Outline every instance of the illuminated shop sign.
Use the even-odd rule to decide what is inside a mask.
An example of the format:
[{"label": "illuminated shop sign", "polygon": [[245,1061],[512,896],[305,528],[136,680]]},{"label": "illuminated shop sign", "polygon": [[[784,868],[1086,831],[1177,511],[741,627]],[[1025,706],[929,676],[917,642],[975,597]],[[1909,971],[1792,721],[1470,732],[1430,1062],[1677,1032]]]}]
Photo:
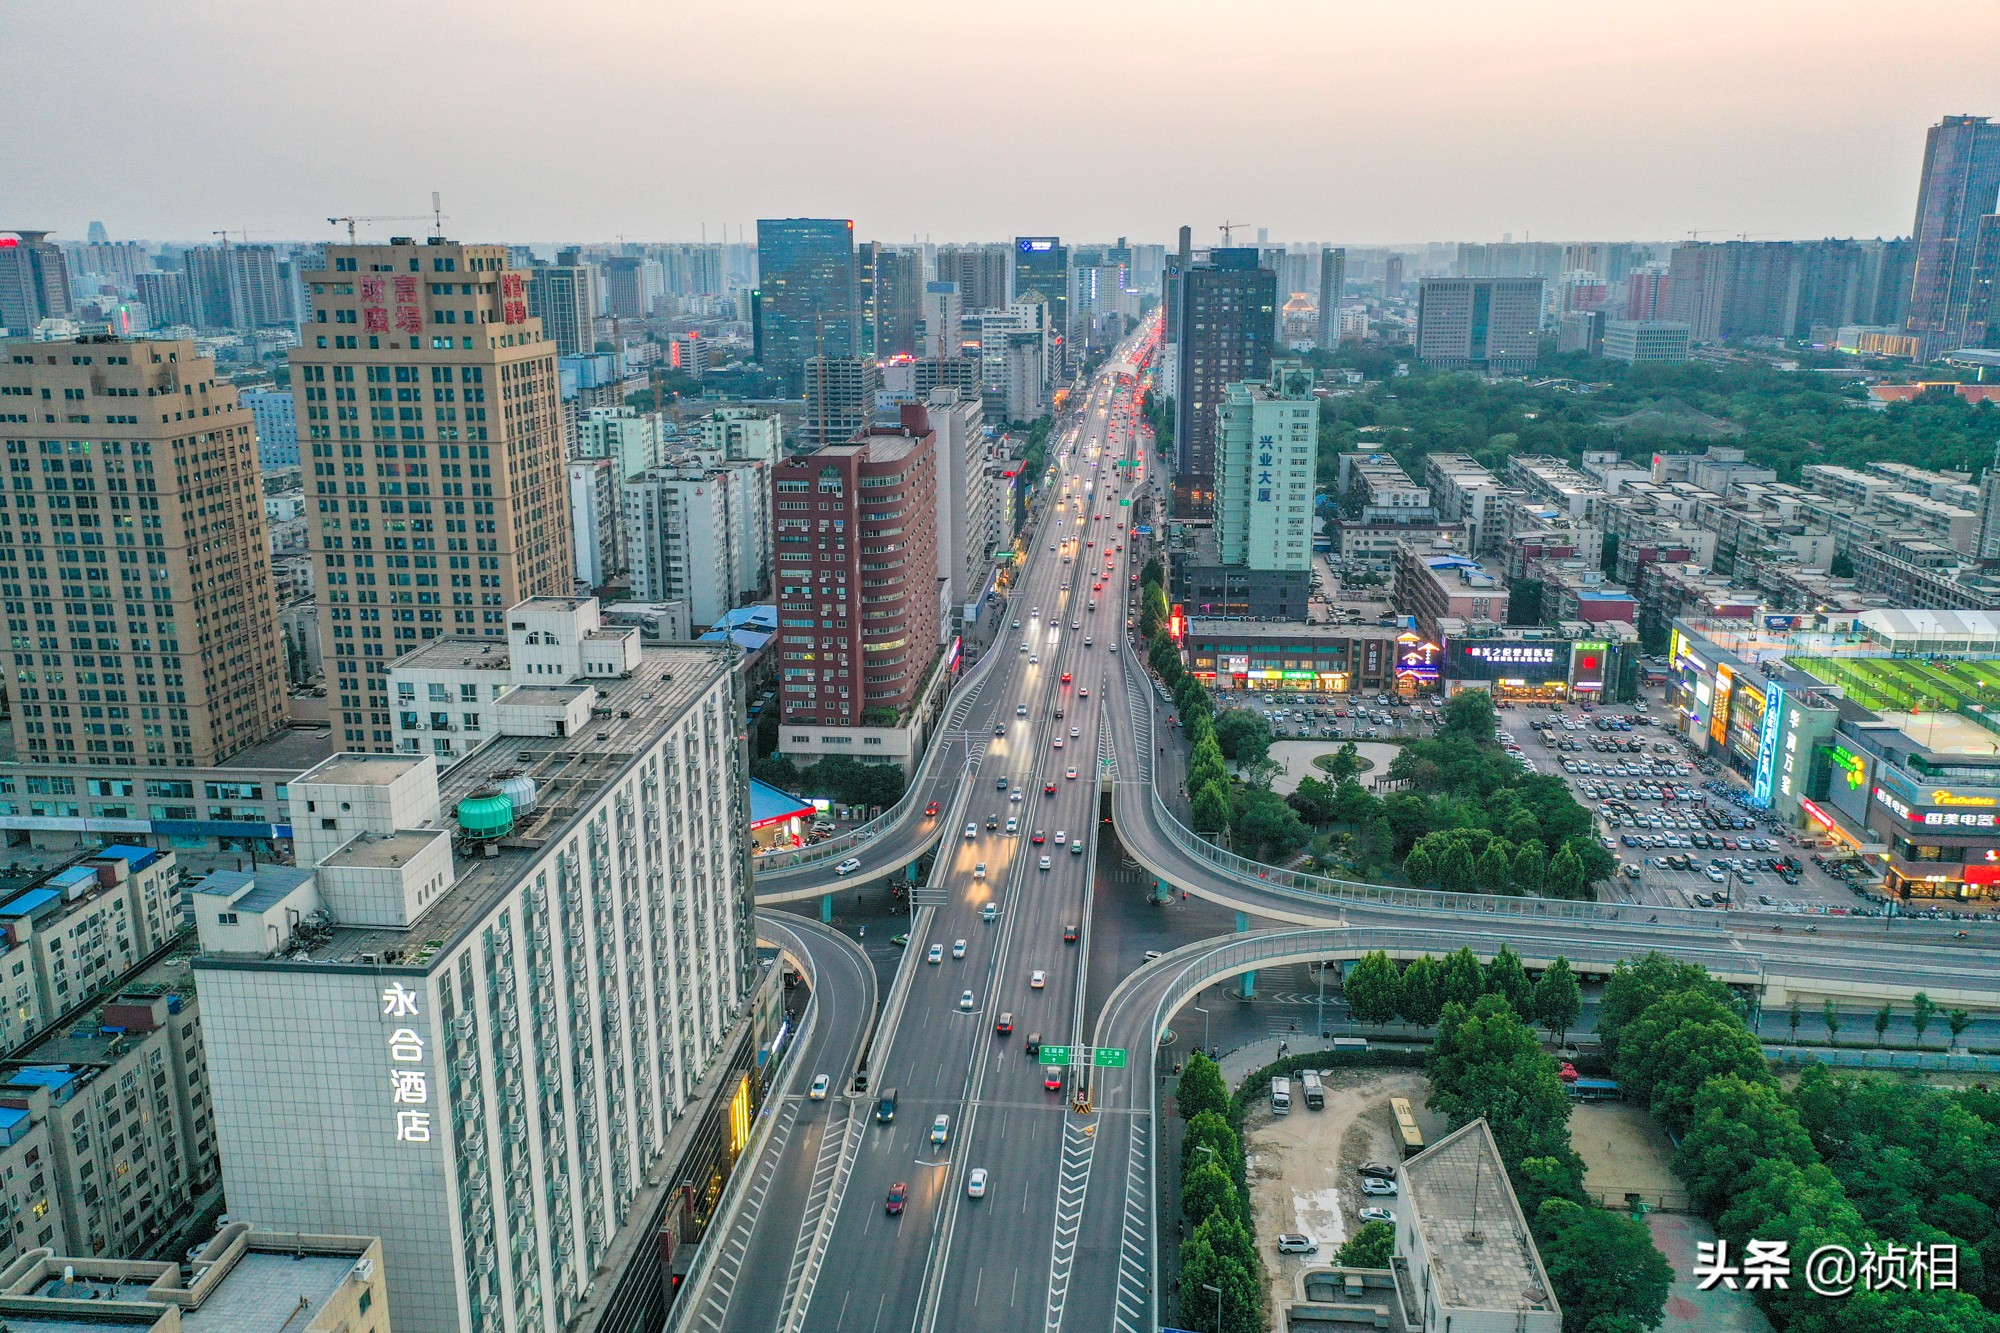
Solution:
[{"label": "illuminated shop sign", "polygon": [[1992,808],[2000,805],[2000,799],[1990,796],[1963,794],[1943,789],[1934,789],[1930,794],[1932,803],[1939,806]]},{"label": "illuminated shop sign", "polygon": [[1826,752],[1835,767],[1841,771],[1850,789],[1859,789],[1866,782],[1866,763],[1861,757],[1841,746],[1835,745],[1826,747]]},{"label": "illuminated shop sign", "polygon": [[1422,680],[1436,680],[1439,673],[1439,647],[1431,643],[1416,640],[1414,635],[1399,636],[1396,671],[1399,676],[1406,676]]},{"label": "illuminated shop sign", "polygon": [[1991,810],[1978,811],[1957,809],[1939,810],[1927,810],[1914,808],[1882,787],[1878,786],[1873,789],[1875,799],[1907,822],[1935,828],[1992,829],[2000,819],[2000,815]]},{"label": "illuminated shop sign", "polygon": [[1555,661],[1555,651],[1552,647],[1487,645],[1468,645],[1463,650],[1466,656],[1476,658],[1495,663],[1549,665]]},{"label": "illuminated shop sign", "polygon": [[1581,688],[1601,688],[1603,683],[1604,661],[1609,645],[1603,642],[1582,641],[1575,645],[1573,663],[1574,683]]},{"label": "illuminated shop sign", "polygon": [[1830,830],[1835,828],[1834,820],[1822,809],[1809,799],[1801,798],[1800,803],[1801,807],[1810,818],[1823,827]]},{"label": "illuminated shop sign", "polygon": [[1784,694],[1782,685],[1773,682],[1762,717],[1759,738],[1759,749],[1752,789],[1753,800],[1759,807],[1770,807],[1776,776],[1778,755],[1778,734]]},{"label": "illuminated shop sign", "polygon": [[1731,688],[1734,683],[1734,674],[1728,666],[1717,666],[1713,711],[1710,719],[1709,736],[1718,745],[1726,742]]}]

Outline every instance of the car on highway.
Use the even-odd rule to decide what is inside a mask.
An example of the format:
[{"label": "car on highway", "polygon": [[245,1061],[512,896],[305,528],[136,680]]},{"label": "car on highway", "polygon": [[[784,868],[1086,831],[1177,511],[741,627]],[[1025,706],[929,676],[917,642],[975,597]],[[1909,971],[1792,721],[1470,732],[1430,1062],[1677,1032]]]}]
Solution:
[{"label": "car on highway", "polygon": [[1064,739],[1059,736],[1052,741],[1053,748],[1061,750],[1064,746]]},{"label": "car on highway", "polygon": [[1059,1091],[1063,1085],[1063,1071],[1061,1066],[1046,1066],[1044,1080],[1045,1091]]},{"label": "car on highway", "polygon": [[1039,870],[1045,872],[1050,870],[1052,866],[1052,861],[1050,857],[1045,855],[1039,858]]},{"label": "car on highway", "polygon": [[1004,723],[996,723],[994,735],[1004,737],[1006,733],[1006,728]]},{"label": "car on highway", "polygon": [[987,878],[987,863],[981,862],[975,864],[974,873],[974,879],[983,879]]},{"label": "car on highway", "polygon": [[1065,831],[1059,829],[1054,836],[1054,841],[1056,845],[1061,846],[1067,844],[1068,836]]},{"label": "car on highway", "polygon": [[1064,928],[1063,938],[1066,943],[1076,943],[1078,940],[1078,927],[1074,924],[1066,924]]},{"label": "car on highway", "polygon": [[1080,728],[1076,726],[1071,726],[1069,734],[1072,739],[1080,737]]},{"label": "car on highway", "polygon": [[1011,835],[1018,832],[1019,824],[1018,817],[1010,815],[1006,821],[1005,832]]},{"label": "car on highway", "polygon": [[1072,855],[1082,855],[1084,852],[1084,840],[1080,837],[1070,842],[1070,850]]},{"label": "car on highway", "polygon": [[822,1073],[815,1076],[809,1088],[809,1099],[815,1101],[821,1101],[826,1099],[830,1086],[830,1076]]},{"label": "car on highway", "polygon": [[1085,698],[1089,698],[1089,691],[1087,687],[1084,687],[1079,690],[1080,697]]},{"label": "car on highway", "polygon": [[862,867],[859,858],[850,857],[839,863],[835,868],[836,875],[843,876],[853,873]]},{"label": "car on highway", "polygon": [[1301,1233],[1280,1233],[1276,1239],[1277,1250],[1282,1254],[1298,1254],[1302,1255],[1316,1253],[1319,1247],[1314,1237]]},{"label": "car on highway", "polygon": [[1046,979],[1045,972],[1041,970],[1036,970],[1031,972],[1030,986],[1034,989],[1041,989],[1045,987],[1046,983]]},{"label": "car on highway", "polygon": [[928,802],[925,808],[924,813],[926,817],[936,817],[940,812],[940,803],[935,800]]},{"label": "car on highway", "polygon": [[1075,780],[1078,775],[1078,769],[1074,767],[1070,767],[1066,769],[1065,778],[1069,780]]},{"label": "car on highway", "polygon": [[940,1113],[934,1118],[929,1135],[930,1144],[941,1146],[945,1144],[948,1140],[950,1128],[950,1118],[948,1114]]},{"label": "car on highway", "polygon": [[974,1168],[968,1175],[966,1191],[969,1198],[983,1198],[986,1194],[989,1178],[987,1168]]},{"label": "car on highway", "polygon": [[969,1011],[974,1008],[975,1001],[973,992],[969,989],[963,991],[958,1004],[958,1008],[963,1011]]},{"label": "car on highway", "polygon": [[967,951],[967,939],[960,938],[954,940],[951,951],[952,957],[956,959],[965,959]]},{"label": "car on highway", "polygon": [[1072,672],[1066,671],[1061,674],[1061,683],[1065,685],[1072,683]]},{"label": "car on highway", "polygon": [[1011,1034],[1013,1030],[1013,1015],[1010,1011],[1000,1013],[995,1024],[995,1033],[1003,1036]]},{"label": "car on highway", "polygon": [[1046,840],[1045,832],[1038,828],[1031,836],[1031,843],[1038,845],[1044,844]]},{"label": "car on highway", "polygon": [[1020,789],[1016,788],[1010,792],[1009,799],[1011,803],[1021,803],[1024,798],[1024,794]]},{"label": "car on highway", "polygon": [[943,948],[942,944],[935,943],[930,945],[927,954],[927,963],[935,965],[941,963],[943,958]]},{"label": "car on highway", "polygon": [[1374,1196],[1394,1197],[1399,1194],[1398,1184],[1392,1180],[1385,1180],[1374,1177],[1363,1177],[1361,1181],[1361,1189],[1364,1194]]},{"label": "car on highway", "polygon": [[1071,627],[1073,631],[1080,631],[1081,627],[1081,623],[1080,620],[1072,620]]},{"label": "car on highway", "polygon": [[1358,1217],[1363,1223],[1376,1222],[1386,1223],[1391,1225],[1395,1224],[1395,1214],[1389,1209],[1378,1207],[1365,1207],[1358,1210]]},{"label": "car on highway", "polygon": [[895,1182],[888,1190],[885,1203],[885,1210],[888,1215],[894,1216],[902,1214],[907,1203],[909,1188],[906,1182]]},{"label": "car on highway", "polygon": [[1056,784],[1052,781],[1048,781],[1044,787],[1044,794],[1048,796],[1053,796],[1056,791]]},{"label": "car on highway", "polygon": [[981,907],[981,920],[986,923],[990,923],[996,920],[999,913],[998,904],[986,903]]},{"label": "car on highway", "polygon": [[1024,703],[1017,706],[1017,716],[1025,717],[1028,713],[1028,708]]}]

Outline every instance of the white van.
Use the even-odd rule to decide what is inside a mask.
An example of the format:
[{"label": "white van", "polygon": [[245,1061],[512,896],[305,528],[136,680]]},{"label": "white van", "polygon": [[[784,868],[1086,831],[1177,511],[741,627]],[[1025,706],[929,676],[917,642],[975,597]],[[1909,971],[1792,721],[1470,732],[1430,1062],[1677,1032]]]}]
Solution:
[{"label": "white van", "polygon": [[1304,1098],[1307,1109],[1315,1111],[1322,1110],[1324,1106],[1324,1092],[1322,1082],[1318,1073],[1314,1071],[1304,1071],[1301,1076]]},{"label": "white van", "polygon": [[1285,1077],[1273,1077],[1270,1086],[1270,1098],[1272,1111],[1276,1115],[1284,1115],[1289,1113],[1292,1103],[1291,1099],[1292,1095],[1291,1080]]}]

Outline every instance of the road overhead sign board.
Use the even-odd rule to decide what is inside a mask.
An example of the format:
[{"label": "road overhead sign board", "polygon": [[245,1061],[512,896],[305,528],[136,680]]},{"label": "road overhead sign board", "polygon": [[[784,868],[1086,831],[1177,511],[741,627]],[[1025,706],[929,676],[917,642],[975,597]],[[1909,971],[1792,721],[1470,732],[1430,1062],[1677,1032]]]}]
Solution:
[{"label": "road overhead sign board", "polygon": [[1093,1064],[1100,1068],[1125,1068],[1127,1063],[1127,1050],[1123,1048],[1095,1048],[1093,1052]]},{"label": "road overhead sign board", "polygon": [[1070,1064],[1071,1047],[1044,1044],[1039,1049],[1039,1063],[1046,1066],[1061,1066]]}]

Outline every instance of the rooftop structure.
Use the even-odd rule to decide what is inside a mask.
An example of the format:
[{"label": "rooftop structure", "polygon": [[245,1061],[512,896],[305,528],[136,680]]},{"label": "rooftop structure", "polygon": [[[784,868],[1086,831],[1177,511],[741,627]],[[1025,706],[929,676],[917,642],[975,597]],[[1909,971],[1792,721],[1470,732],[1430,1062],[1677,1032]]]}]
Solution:
[{"label": "rooftop structure", "polygon": [[222,1229],[187,1265],[63,1253],[45,1247],[29,1251],[0,1270],[0,1322],[13,1333],[341,1333],[391,1333],[381,1243],[370,1237],[269,1232],[235,1221]]},{"label": "rooftop structure", "polygon": [[1396,1269],[1406,1322],[1410,1328],[1439,1333],[1455,1328],[1504,1327],[1522,1333],[1560,1333],[1562,1315],[1486,1121],[1482,1118],[1458,1129],[1403,1164],[1403,1194],[1397,1208]]}]

